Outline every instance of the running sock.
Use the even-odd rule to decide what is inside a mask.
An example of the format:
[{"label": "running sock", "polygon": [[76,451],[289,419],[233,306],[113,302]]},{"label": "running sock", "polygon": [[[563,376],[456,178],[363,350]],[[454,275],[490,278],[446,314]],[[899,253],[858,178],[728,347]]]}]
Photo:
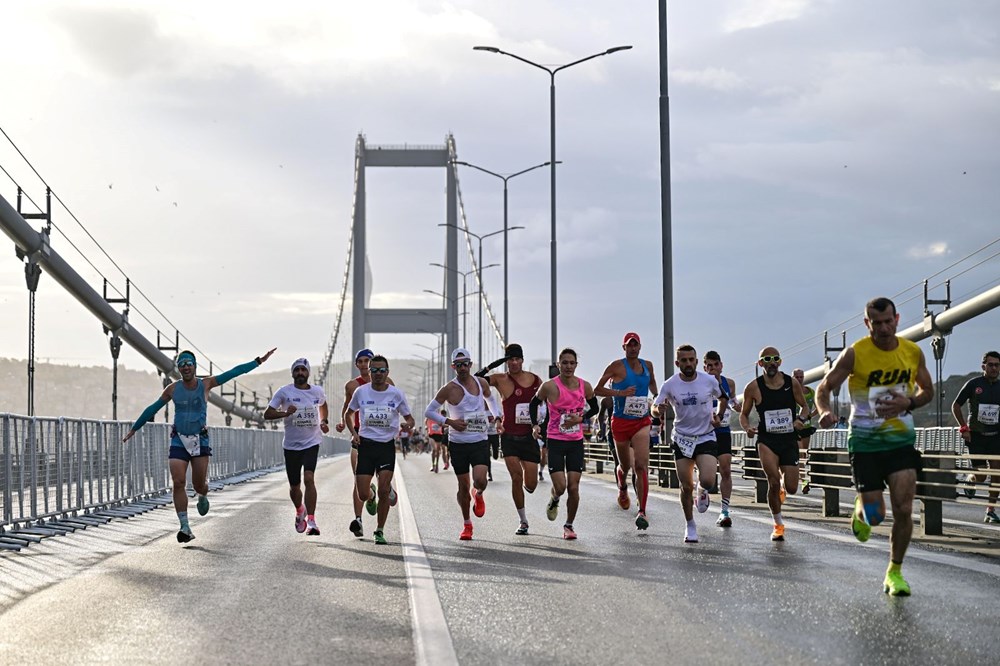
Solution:
[{"label": "running sock", "polygon": [[184,531],[190,531],[188,519],[188,515],[186,511],[182,512],[177,512],[177,515],[180,522],[181,530]]},{"label": "running sock", "polygon": [[779,513],[772,514],[774,520],[774,524],[777,525],[784,525],[783,520],[781,513],[782,512],[777,512]]},{"label": "running sock", "polygon": [[644,476],[644,480],[641,497],[639,498],[640,510],[645,514],[648,495],[649,487],[649,477],[648,470]]},{"label": "running sock", "polygon": [[723,498],[721,501],[721,508],[722,512],[728,513],[730,504],[730,499],[728,498]]},{"label": "running sock", "polygon": [[469,526],[473,525],[472,524],[472,520],[470,519],[464,521],[464,525]]},{"label": "running sock", "polygon": [[902,563],[889,562],[890,563],[887,569],[887,573],[901,573],[901,569]]},{"label": "running sock", "polygon": [[527,522],[526,515],[526,509],[522,507],[523,508],[518,508],[517,511],[519,518],[522,523],[526,523]]},{"label": "running sock", "polygon": [[360,515],[356,516],[355,521],[356,519],[359,523],[362,522],[362,517],[363,516]]},{"label": "running sock", "polygon": [[573,524],[571,523],[565,523],[563,528],[567,528],[571,530],[573,529]]},{"label": "running sock", "polygon": [[687,521],[687,527],[693,530],[696,526],[695,520],[692,518],[692,519]]},{"label": "running sock", "polygon": [[307,517],[307,521],[315,522],[315,518],[314,514],[308,514]]}]

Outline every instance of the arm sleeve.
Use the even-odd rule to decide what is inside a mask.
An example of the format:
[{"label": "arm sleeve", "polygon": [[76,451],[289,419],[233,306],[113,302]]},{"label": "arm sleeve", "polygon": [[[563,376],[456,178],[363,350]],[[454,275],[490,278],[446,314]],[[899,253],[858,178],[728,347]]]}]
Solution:
[{"label": "arm sleeve", "polygon": [[140,429],[143,425],[151,420],[160,409],[166,406],[167,402],[160,396],[155,402],[148,406],[135,422],[130,430],[136,431]]},{"label": "arm sleeve", "polygon": [[599,407],[598,402],[596,396],[593,396],[587,400],[588,409],[583,415],[584,420],[588,420],[599,412]]},{"label": "arm sleeve", "polygon": [[259,364],[255,359],[235,367],[216,376],[216,381],[219,386],[234,378],[247,373],[256,368]]},{"label": "arm sleeve", "polygon": [[488,373],[492,370],[498,367],[506,362],[507,358],[503,357],[494,361],[487,366],[474,373],[477,377],[485,378]]},{"label": "arm sleeve", "polygon": [[499,418],[502,414],[502,410],[498,402],[496,392],[491,391],[491,395],[487,401],[487,405],[491,412],[494,417]]},{"label": "arm sleeve", "polygon": [[440,413],[442,406],[436,399],[432,399],[425,411],[424,416],[429,420],[443,425],[447,419],[445,416]]},{"label": "arm sleeve", "polygon": [[538,420],[538,411],[542,401],[538,398],[537,395],[533,396],[529,404],[529,413],[532,426],[539,425]]}]

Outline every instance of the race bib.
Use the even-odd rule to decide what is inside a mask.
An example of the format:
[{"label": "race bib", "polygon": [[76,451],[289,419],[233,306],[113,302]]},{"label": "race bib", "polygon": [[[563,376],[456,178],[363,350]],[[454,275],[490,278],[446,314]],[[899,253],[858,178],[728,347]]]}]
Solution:
[{"label": "race bib", "polygon": [[307,407],[299,411],[297,410],[292,416],[292,425],[306,428],[319,426],[318,412],[314,407]]},{"label": "race bib", "polygon": [[875,425],[879,425],[885,421],[885,417],[880,414],[881,406],[885,403],[891,402],[897,394],[907,395],[906,385],[898,385],[896,386],[879,386],[870,388],[868,397],[870,410],[870,418]]},{"label": "race bib", "polygon": [[560,415],[559,432],[565,434],[573,434],[581,432],[581,423],[577,423],[570,425],[566,422],[570,416],[577,416],[574,414],[564,413]]},{"label": "race bib", "polygon": [[680,434],[675,431],[672,436],[672,440],[674,443],[681,451],[684,456],[689,458],[693,457],[694,451],[696,447],[697,438]]},{"label": "race bib", "polygon": [[177,435],[187,452],[192,457],[196,457],[201,455],[200,446],[200,441],[201,437],[200,434],[186,435],[179,434]]},{"label": "race bib", "polygon": [[385,406],[372,406],[363,408],[364,420],[364,424],[369,427],[376,428],[389,428],[391,424],[391,410]]},{"label": "race bib", "polygon": [[648,405],[646,396],[626,396],[624,402],[623,415],[628,417],[639,418],[646,416],[648,413]]},{"label": "race bib", "polygon": [[764,411],[764,419],[767,433],[776,434],[788,434],[794,431],[793,424],[792,409],[787,409],[769,410]]},{"label": "race bib", "polygon": [[515,423],[517,424],[530,425],[531,423],[529,408],[529,403],[518,403],[515,407]]},{"label": "race bib", "polygon": [[998,425],[998,417],[1000,417],[1000,405],[994,404],[980,404],[978,407],[978,420],[981,425]]},{"label": "race bib", "polygon": [[489,426],[488,412],[484,411],[478,411],[476,412],[470,412],[465,414],[464,419],[466,426],[465,432],[487,434]]}]

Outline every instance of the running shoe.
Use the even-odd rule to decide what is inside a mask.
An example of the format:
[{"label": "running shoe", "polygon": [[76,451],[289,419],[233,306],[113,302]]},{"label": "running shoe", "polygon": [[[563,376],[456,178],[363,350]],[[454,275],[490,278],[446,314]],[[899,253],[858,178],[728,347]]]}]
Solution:
[{"label": "running shoe", "polygon": [[295,528],[296,532],[301,533],[305,532],[306,528],[306,514],[304,510],[300,513],[296,510],[295,519]]},{"label": "running shoe", "polygon": [[394,488],[390,484],[390,489],[388,499],[390,507],[396,506],[398,498],[397,494]]},{"label": "running shoe", "polygon": [[809,494],[811,490],[811,483],[807,480],[803,479],[801,489],[802,494],[805,495]]},{"label": "running shoe", "polygon": [[373,482],[370,487],[370,494],[369,498],[365,503],[365,507],[370,515],[375,515],[377,512],[377,507],[378,505],[376,497],[376,487]]},{"label": "running shoe", "polygon": [[899,571],[887,571],[883,583],[883,591],[892,596],[911,596],[911,591],[910,587]]},{"label": "running shoe", "polygon": [[529,528],[528,523],[522,522],[519,526],[515,532],[515,535],[527,535],[529,532]]},{"label": "running shoe", "polygon": [[566,540],[573,540],[577,539],[577,535],[571,525],[564,525],[563,538]]},{"label": "running shoe", "polygon": [[684,543],[698,543],[698,539],[697,530],[695,525],[690,525],[686,527],[685,534]]},{"label": "running shoe", "polygon": [[649,527],[649,523],[644,512],[640,510],[637,514],[635,521],[636,528],[640,530],[645,530]]},{"label": "running shoe", "polygon": [[481,493],[476,489],[472,487],[471,493],[473,501],[473,512],[476,517],[483,517],[486,511],[485,501]]},{"label": "running shoe", "polygon": [[624,478],[624,475],[620,467],[616,467],[615,473],[619,492],[618,495],[618,505],[623,510],[628,510],[630,507],[630,500],[627,489],[627,485]]},{"label": "running shoe", "polygon": [[1000,516],[999,518],[994,510],[990,510],[986,512],[983,523],[1000,523]]},{"label": "running shoe", "polygon": [[493,478],[491,473],[488,473],[488,477],[487,477],[489,482],[493,482]]},{"label": "running shoe", "polygon": [[863,516],[860,496],[856,497],[856,499],[854,511],[852,515],[852,532],[859,542],[865,542],[869,539],[871,532],[871,527]]},{"label": "running shoe", "polygon": [[183,529],[178,531],[177,536],[177,541],[181,543],[186,543],[191,541],[195,539],[195,537],[189,528],[187,530]]},{"label": "running shoe", "polygon": [[449,468],[450,462],[446,462],[444,466],[444,470],[447,471]]},{"label": "running shoe", "polygon": [[706,512],[710,505],[710,496],[708,490],[698,486],[699,492],[697,499],[697,509],[700,514]]},{"label": "running shoe", "polygon": [[771,541],[784,541],[784,536],[785,526],[775,524],[771,536]]},{"label": "running shoe", "polygon": [[206,495],[199,495],[199,498],[197,502],[197,509],[198,513],[202,516],[206,515],[209,511],[210,503]]},{"label": "running shoe", "polygon": [[547,517],[550,521],[554,521],[557,517],[558,514],[559,500],[558,498],[550,494],[550,500],[547,505],[546,512]]},{"label": "running shoe", "polygon": [[306,534],[309,536],[320,536],[320,531],[315,521],[313,520],[307,520],[307,529]]},{"label": "running shoe", "polygon": [[542,470],[540,468],[539,473],[539,479],[540,481],[544,481],[544,475]]},{"label": "running shoe", "polygon": [[719,516],[716,522],[716,525],[722,527],[732,527],[732,520],[728,512],[729,511],[722,511]]},{"label": "running shoe", "polygon": [[972,499],[975,497],[976,493],[975,482],[976,484],[976,476],[973,474],[968,474],[965,480],[968,485],[963,489],[963,492],[967,498]]},{"label": "running shoe", "polygon": [[382,530],[376,530],[373,535],[374,539],[374,543],[378,545],[387,545],[387,541],[385,538]]},{"label": "running shoe", "polygon": [[429,471],[432,472],[437,472],[437,466],[433,464]]},{"label": "running shoe", "polygon": [[460,535],[460,540],[472,540],[473,536],[473,526],[470,521],[470,523],[464,525],[463,529]]},{"label": "running shoe", "polygon": [[356,518],[350,523],[349,530],[357,537],[363,537],[363,530],[362,523],[360,519]]}]

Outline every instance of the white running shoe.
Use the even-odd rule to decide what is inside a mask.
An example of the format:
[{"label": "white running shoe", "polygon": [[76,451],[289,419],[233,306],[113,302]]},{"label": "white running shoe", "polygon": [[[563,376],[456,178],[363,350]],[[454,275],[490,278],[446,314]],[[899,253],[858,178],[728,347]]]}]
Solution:
[{"label": "white running shoe", "polygon": [[698,536],[696,526],[692,523],[686,527],[685,535],[684,539],[684,543],[698,543]]},{"label": "white running shoe", "polygon": [[706,512],[710,505],[710,496],[708,490],[700,487],[699,484],[699,492],[696,505],[699,513],[703,513]]}]

